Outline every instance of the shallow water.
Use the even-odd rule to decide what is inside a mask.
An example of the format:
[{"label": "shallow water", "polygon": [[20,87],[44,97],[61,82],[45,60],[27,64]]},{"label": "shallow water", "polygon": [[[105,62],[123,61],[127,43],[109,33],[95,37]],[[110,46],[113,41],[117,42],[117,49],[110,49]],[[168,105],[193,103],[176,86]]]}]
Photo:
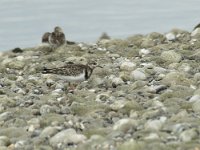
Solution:
[{"label": "shallow water", "polygon": [[40,43],[41,37],[44,32],[53,30],[54,26],[58,25],[62,27],[68,39],[72,41],[95,42],[101,34],[103,32],[107,32],[111,37],[118,38],[124,38],[130,35],[140,33],[144,34],[155,31],[164,33],[176,27],[190,31],[200,21],[199,16],[200,12],[199,5],[200,4],[199,0],[170,0],[166,1],[154,0],[145,1],[137,0],[63,0],[12,0],[0,0],[0,50],[6,50],[18,47],[29,47],[37,45]]}]

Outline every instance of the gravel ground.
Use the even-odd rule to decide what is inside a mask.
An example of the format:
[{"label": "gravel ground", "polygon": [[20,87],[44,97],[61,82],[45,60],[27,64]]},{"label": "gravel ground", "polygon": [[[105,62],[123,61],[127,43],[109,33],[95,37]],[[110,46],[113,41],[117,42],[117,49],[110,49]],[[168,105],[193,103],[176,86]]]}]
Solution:
[{"label": "gravel ground", "polygon": [[[53,49],[48,45],[42,45],[32,48],[21,49],[17,48],[11,51],[1,53],[0,62],[0,150],[8,150],[76,150],[145,150],[149,149],[158,150],[200,150],[200,56],[200,31],[190,32],[178,29],[174,29],[165,34],[162,34],[154,32],[146,35],[134,35],[125,39],[103,39],[99,40],[94,44],[78,43],[73,45],[66,45]],[[42,67],[57,67],[62,66],[69,62],[87,64],[95,61],[104,68],[95,68],[91,77],[86,81],[77,84],[76,88],[73,93],[67,91],[69,84],[59,79],[52,75],[41,74]]]}]

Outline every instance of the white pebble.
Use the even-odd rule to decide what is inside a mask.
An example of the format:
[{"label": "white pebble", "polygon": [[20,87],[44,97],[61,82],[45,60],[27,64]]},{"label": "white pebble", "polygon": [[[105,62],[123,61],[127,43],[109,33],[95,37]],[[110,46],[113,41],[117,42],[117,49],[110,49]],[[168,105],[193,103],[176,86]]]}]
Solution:
[{"label": "white pebble", "polygon": [[147,121],[147,123],[145,125],[146,129],[155,130],[157,131],[161,129],[162,125],[164,124],[167,119],[167,118],[163,116],[164,117],[162,117],[158,120],[151,120]]},{"label": "white pebble", "polygon": [[122,119],[116,122],[113,127],[113,130],[119,130],[125,132],[126,132],[130,129],[137,126],[138,124],[138,122],[136,120],[127,118],[123,118],[125,119]]},{"label": "white pebble", "polygon": [[150,50],[148,49],[142,49],[139,51],[139,55],[142,56],[148,55],[150,52]]},{"label": "white pebble", "polygon": [[159,138],[158,134],[154,133],[150,133],[147,137],[143,138],[147,140],[152,140],[159,139]]},{"label": "white pebble", "polygon": [[106,48],[102,48],[98,47],[97,50],[102,51],[106,51]]},{"label": "white pebble", "polygon": [[24,60],[24,56],[17,56],[16,59],[20,61]]},{"label": "white pebble", "polygon": [[136,65],[135,63],[128,61],[123,62],[120,66],[120,68],[121,70],[130,71],[135,69]]},{"label": "white pebble", "polygon": [[33,132],[35,129],[34,125],[30,125],[28,129],[28,132]]},{"label": "white pebble", "polygon": [[193,102],[200,101],[200,95],[193,95],[189,100],[189,102]]},{"label": "white pebble", "polygon": [[21,76],[18,76],[17,80],[15,81],[23,81],[25,79]]},{"label": "white pebble", "polygon": [[76,131],[74,129],[70,128],[71,129],[67,129],[59,132],[53,136],[50,140],[50,144],[55,147],[59,147],[59,144],[61,147],[62,143],[64,145],[68,145],[66,144],[71,143],[76,144],[84,142],[87,138],[84,135],[76,133]]},{"label": "white pebble", "polygon": [[167,33],[165,36],[168,41],[174,41],[176,38],[176,36],[172,33]]},{"label": "white pebble", "polygon": [[137,69],[131,72],[131,77],[135,80],[145,80],[146,78],[145,72],[144,74],[141,70],[140,72],[140,69]]},{"label": "white pebble", "polygon": [[112,83],[114,83],[116,85],[120,85],[124,83],[125,82],[121,79],[122,78],[116,77],[112,79]]}]

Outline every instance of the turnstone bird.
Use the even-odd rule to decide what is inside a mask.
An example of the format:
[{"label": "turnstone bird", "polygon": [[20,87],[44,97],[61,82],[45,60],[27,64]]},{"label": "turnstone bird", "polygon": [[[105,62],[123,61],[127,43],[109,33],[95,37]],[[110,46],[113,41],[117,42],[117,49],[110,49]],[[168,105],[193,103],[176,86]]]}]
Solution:
[{"label": "turnstone bird", "polygon": [[54,28],[54,32],[51,33],[49,32],[44,33],[43,37],[42,35],[42,43],[48,43],[54,47],[57,47],[62,45],[66,43],[65,36],[65,35],[62,30],[61,27],[57,26]]},{"label": "turnstone bird", "polygon": [[196,28],[200,28],[200,23],[196,25],[193,30],[198,29]]},{"label": "turnstone bird", "polygon": [[52,34],[49,32],[48,32],[44,33],[44,35],[42,37],[42,43],[49,43],[49,36]]},{"label": "turnstone bird", "polygon": [[49,36],[48,40],[51,45],[60,46],[66,43],[65,34],[64,34],[62,29],[60,28],[62,27],[57,26],[54,28],[54,32],[52,32]]},{"label": "turnstone bird", "polygon": [[47,69],[49,68],[44,68],[42,72],[44,74],[54,74],[60,79],[62,79],[68,82],[68,83],[75,82],[81,82],[86,80],[89,79],[93,71],[93,69],[96,67],[91,67],[87,65],[80,64],[76,64],[70,63],[62,67]]},{"label": "turnstone bird", "polygon": [[199,37],[200,29],[200,23],[196,25],[193,30],[191,34],[192,37],[198,35]]},{"label": "turnstone bird", "polygon": [[104,31],[100,37],[99,36],[99,41],[102,40],[110,40],[111,39],[109,35],[105,32]]}]

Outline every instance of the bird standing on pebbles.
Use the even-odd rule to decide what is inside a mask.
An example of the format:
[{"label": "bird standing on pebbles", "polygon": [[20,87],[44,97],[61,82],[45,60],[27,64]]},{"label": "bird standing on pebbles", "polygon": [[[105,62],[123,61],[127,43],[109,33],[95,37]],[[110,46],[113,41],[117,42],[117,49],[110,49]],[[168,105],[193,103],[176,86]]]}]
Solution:
[{"label": "bird standing on pebbles", "polygon": [[48,32],[44,33],[44,35],[42,37],[42,43],[49,43],[49,36],[52,34],[49,32]]},{"label": "bird standing on pebbles", "polygon": [[62,29],[60,29],[62,28],[58,26],[54,28],[54,32],[51,33],[48,40],[49,40],[49,42],[51,45],[60,46],[66,43],[65,34],[64,34]]},{"label": "bird standing on pebbles", "polygon": [[52,68],[50,69],[44,68],[42,72],[44,74],[54,74],[59,78],[64,80],[70,83],[71,82],[81,82],[86,80],[90,77],[92,73],[94,68],[91,68],[91,67],[87,65],[77,64],[66,64],[65,66],[56,68]]},{"label": "bird standing on pebbles", "polygon": [[65,34],[63,32],[62,28],[58,26],[57,25],[54,29],[54,32],[51,33],[49,32],[44,33],[43,37],[42,35],[42,43],[48,43],[54,47],[58,47],[66,43]]},{"label": "bird standing on pebbles", "polygon": [[196,25],[191,33],[191,36],[194,37],[195,36],[199,36],[200,30],[200,23]]},{"label": "bird standing on pebbles", "polygon": [[[49,68],[51,69],[45,68],[43,69],[42,73],[45,74],[53,74],[57,76],[57,78],[61,79],[69,83],[69,86],[71,82],[81,82],[86,80],[89,79],[92,74],[93,70],[97,67],[103,67],[95,65],[92,66],[80,64],[76,64],[70,63],[62,67],[54,68]],[[75,87],[69,87],[68,91],[74,91]]]},{"label": "bird standing on pebbles", "polygon": [[193,30],[198,29],[196,28],[200,28],[200,23],[196,25]]}]

